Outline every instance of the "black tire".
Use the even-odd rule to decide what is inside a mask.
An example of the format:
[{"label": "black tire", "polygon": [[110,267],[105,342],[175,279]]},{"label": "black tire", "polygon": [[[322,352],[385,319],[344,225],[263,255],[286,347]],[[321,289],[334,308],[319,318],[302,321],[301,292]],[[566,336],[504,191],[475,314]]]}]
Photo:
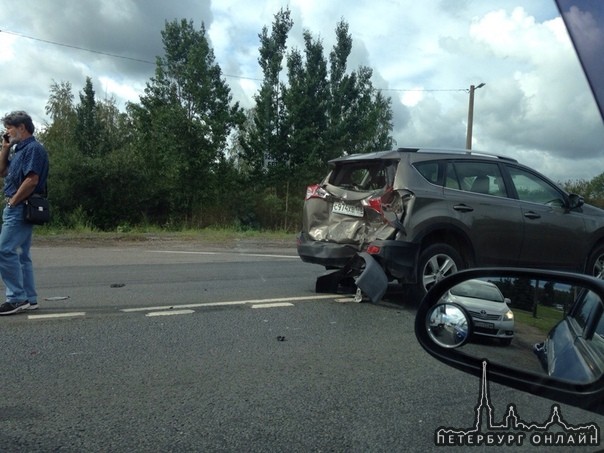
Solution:
[{"label": "black tire", "polygon": [[457,250],[448,244],[433,244],[424,249],[419,256],[417,282],[415,286],[415,293],[418,303],[432,286],[443,278],[465,268],[465,265],[461,256]]},{"label": "black tire", "polygon": [[504,338],[506,339],[501,339],[500,342],[502,346],[509,346],[512,342],[513,338]]},{"label": "black tire", "polygon": [[587,262],[587,266],[585,272],[586,274],[599,277],[600,278],[604,278],[604,245],[598,245],[595,249],[590,256]]}]

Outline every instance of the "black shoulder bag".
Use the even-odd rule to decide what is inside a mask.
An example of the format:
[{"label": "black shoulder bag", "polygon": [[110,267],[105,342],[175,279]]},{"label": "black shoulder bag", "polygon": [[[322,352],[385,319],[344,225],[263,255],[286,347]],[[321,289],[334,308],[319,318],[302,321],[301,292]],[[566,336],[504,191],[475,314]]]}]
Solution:
[{"label": "black shoulder bag", "polygon": [[50,220],[50,209],[49,202],[47,198],[47,191],[45,190],[44,194],[39,194],[35,193],[25,200],[24,218],[26,222],[37,225],[42,225],[48,223]]}]

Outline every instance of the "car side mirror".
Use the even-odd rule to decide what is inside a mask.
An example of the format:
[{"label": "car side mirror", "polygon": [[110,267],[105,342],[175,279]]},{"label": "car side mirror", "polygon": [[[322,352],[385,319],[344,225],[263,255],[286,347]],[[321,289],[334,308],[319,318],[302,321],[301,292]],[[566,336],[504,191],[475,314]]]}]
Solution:
[{"label": "car side mirror", "polygon": [[562,272],[527,269],[495,268],[483,268],[460,271],[438,282],[426,295],[418,308],[415,325],[417,339],[426,351],[441,362],[479,377],[483,371],[483,362],[488,361],[489,380],[604,415],[604,281],[587,275]]},{"label": "car side mirror", "polygon": [[584,205],[584,197],[581,196],[576,194],[570,194],[569,197],[569,209],[575,209],[580,207]]}]

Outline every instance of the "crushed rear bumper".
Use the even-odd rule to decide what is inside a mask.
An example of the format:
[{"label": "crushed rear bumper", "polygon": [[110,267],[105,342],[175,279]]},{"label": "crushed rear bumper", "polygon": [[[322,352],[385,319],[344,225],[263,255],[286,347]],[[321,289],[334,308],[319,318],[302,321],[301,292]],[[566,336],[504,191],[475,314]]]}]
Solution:
[{"label": "crushed rear bumper", "polygon": [[315,289],[317,293],[337,293],[340,283],[348,279],[354,279],[355,285],[361,290],[364,295],[368,296],[372,303],[376,303],[380,301],[386,292],[388,285],[388,279],[381,265],[369,254],[365,252],[360,252],[351,259],[344,268],[328,271],[317,278]]},{"label": "crushed rear bumper", "polygon": [[356,286],[375,303],[381,299],[387,290],[388,282],[395,279],[403,283],[416,283],[416,273],[419,250],[418,244],[397,240],[375,240],[368,244],[367,249],[373,252],[360,251],[357,246],[325,241],[313,241],[305,233],[300,233],[297,239],[297,248],[298,254],[303,261],[324,266],[329,270],[317,278],[316,287],[316,292],[323,293],[337,293],[340,283],[354,279]]}]

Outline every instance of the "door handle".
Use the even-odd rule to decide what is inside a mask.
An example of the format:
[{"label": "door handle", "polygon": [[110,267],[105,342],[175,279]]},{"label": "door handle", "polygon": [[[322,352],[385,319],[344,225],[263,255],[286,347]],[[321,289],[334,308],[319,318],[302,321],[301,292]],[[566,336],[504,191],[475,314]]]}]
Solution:
[{"label": "door handle", "polygon": [[532,211],[529,211],[524,214],[525,217],[529,219],[538,219],[542,217],[538,214]]},{"label": "door handle", "polygon": [[457,211],[464,212],[470,212],[474,210],[473,208],[464,204],[459,204],[454,206],[453,205],[453,209]]}]

